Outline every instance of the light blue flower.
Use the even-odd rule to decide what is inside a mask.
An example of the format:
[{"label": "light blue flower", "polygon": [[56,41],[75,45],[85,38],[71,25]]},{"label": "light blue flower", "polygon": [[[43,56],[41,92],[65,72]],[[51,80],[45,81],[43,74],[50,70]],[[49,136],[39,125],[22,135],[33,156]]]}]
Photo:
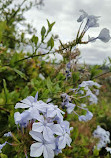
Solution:
[{"label": "light blue flower", "polygon": [[27,110],[26,110],[20,114],[21,113],[17,112],[14,114],[15,124],[18,124],[22,127],[26,127],[29,121],[30,120],[31,120],[30,112]]},{"label": "light blue flower", "polygon": [[72,141],[72,140],[69,135],[69,134],[64,131],[63,132],[59,137],[58,140],[58,149],[64,149],[66,146],[67,144],[70,148],[70,145]]},{"label": "light blue flower", "polygon": [[82,121],[86,122],[92,119],[93,115],[90,111],[87,111],[86,115],[83,115],[79,116],[79,121]]},{"label": "light blue flower", "polygon": [[58,145],[58,149],[60,149],[60,150],[65,148],[66,145],[70,146],[70,144],[72,140],[69,135],[68,133],[70,133],[69,130],[71,129],[67,129],[67,124],[66,126],[67,122],[64,122],[64,123],[60,125],[61,124],[55,124],[52,130],[53,130],[53,132],[57,135],[58,135],[57,139],[58,137],[58,143],[57,141]]},{"label": "light blue flower", "polygon": [[87,91],[87,96],[91,96],[89,98],[90,104],[97,104],[98,100],[97,96],[90,91]]},{"label": "light blue flower", "polygon": [[30,120],[38,120],[40,118],[40,114],[39,110],[35,107],[32,107],[27,110],[30,114]]},{"label": "light blue flower", "polygon": [[69,69],[71,68],[71,63],[69,61],[66,65],[66,68]]},{"label": "light blue flower", "polygon": [[52,129],[54,124],[55,123],[48,123],[46,119],[45,120],[43,116],[42,115],[39,121],[41,122],[33,123],[32,130],[37,132],[41,132],[39,133],[43,132],[43,135],[44,139],[48,141],[49,140],[53,140],[54,138]]},{"label": "light blue flower", "polygon": [[73,130],[73,127],[70,127],[70,123],[68,121],[64,121],[60,123],[60,127],[61,126],[64,131],[65,129],[65,133],[66,131],[69,135],[70,133],[70,131]]},{"label": "light blue flower", "polygon": [[4,134],[4,137],[12,137],[12,135],[11,131],[9,132]]},{"label": "light blue flower", "polygon": [[80,10],[81,13],[82,11],[82,15],[77,19],[77,22],[82,22],[88,15],[84,10]]},{"label": "light blue flower", "polygon": [[47,117],[53,118],[57,116],[60,120],[61,121],[63,121],[63,117],[62,114],[66,114],[61,110],[59,109],[57,105],[49,104],[49,106],[47,110]]},{"label": "light blue flower", "polygon": [[97,86],[95,87],[100,88],[102,86],[96,82],[95,82],[91,80],[88,81],[84,81],[78,86],[81,87],[85,87],[90,86],[88,87]]},{"label": "light blue flower", "polygon": [[90,27],[98,27],[99,25],[97,22],[99,17],[101,16],[87,15],[89,14],[84,11],[84,10],[80,10],[80,12],[84,13],[79,17],[77,21],[80,22],[82,22],[86,17],[87,19],[87,20],[84,30],[85,33]]},{"label": "light blue flower", "polygon": [[[86,92],[86,96],[90,96],[89,97],[90,104],[97,104],[98,100],[98,99],[95,94],[94,95],[90,89],[88,88],[93,87],[94,87],[94,90],[101,87],[101,85],[93,81],[89,80],[90,81],[84,81],[79,85],[78,89],[80,91],[77,91],[82,94],[84,94],[84,91],[82,90],[80,90],[79,89],[81,89],[83,87]],[[96,87],[97,87],[97,88],[96,89]]]},{"label": "light blue flower", "polygon": [[54,154],[57,155],[60,153],[62,153],[62,150],[60,149],[58,149],[58,145],[59,137],[56,137],[55,142],[56,147],[54,151]]},{"label": "light blue flower", "polygon": [[99,37],[92,37],[90,38],[89,36],[88,42],[94,42],[98,39],[102,40],[101,41],[106,43],[109,42],[110,38],[111,39],[109,31],[107,28],[103,28],[98,36]]},{"label": "light blue flower", "polygon": [[43,153],[44,158],[54,158],[54,154],[55,144],[55,140],[50,142],[51,141],[46,141],[43,136],[42,133],[39,133],[34,131],[30,131],[30,133],[29,133],[32,137],[32,138],[36,140],[37,142],[31,145],[30,150],[30,156],[33,157],[40,157]]},{"label": "light blue flower", "polygon": [[63,107],[67,105],[67,103],[68,105],[71,100],[70,96],[65,93],[64,93],[62,94],[61,95],[62,99],[63,97],[63,101],[62,105]]},{"label": "light blue flower", "polygon": [[109,151],[111,155],[111,147],[106,147],[105,149],[106,149],[108,153]]},{"label": "light blue flower", "polygon": [[87,20],[85,30],[86,31],[91,27],[99,27],[99,24],[97,23],[100,17],[100,16],[89,15],[88,17],[87,15]]},{"label": "light blue flower", "polygon": [[35,96],[35,98],[31,96],[29,96],[26,98],[22,100],[21,101],[21,102],[16,104],[15,107],[15,109],[20,108],[30,108],[28,109],[32,108],[30,109],[34,108],[34,109],[39,111],[40,112],[46,112],[46,110],[48,106],[48,104],[47,104],[42,101],[41,100],[37,101],[38,95],[38,91]]},{"label": "light blue flower", "polygon": [[0,144],[0,153],[3,152],[1,151],[3,147],[8,143],[6,142],[2,144]]},{"label": "light blue flower", "polygon": [[106,129],[101,128],[98,124],[97,128],[93,133],[94,138],[99,138],[99,141],[96,146],[99,151],[102,147],[106,147],[107,144],[110,143],[110,132],[105,130]]},{"label": "light blue flower", "polygon": [[106,43],[111,39],[109,32],[110,31],[106,28],[103,28],[100,33],[98,37],[97,38]]},{"label": "light blue flower", "polygon": [[26,98],[20,101],[20,103],[18,103],[15,105],[15,109],[20,108],[28,108],[32,107],[34,102],[37,102],[38,95],[38,91],[35,96],[35,98],[31,96],[29,96]]},{"label": "light blue flower", "polygon": [[66,104],[67,109],[67,113],[70,114],[74,109],[76,105],[72,103],[67,103],[69,104]]},{"label": "light blue flower", "polygon": [[54,124],[52,129],[53,133],[60,136],[61,134],[62,136],[63,130],[60,124]]},{"label": "light blue flower", "polygon": [[81,103],[83,104],[79,105],[83,108],[86,107],[86,104]]}]

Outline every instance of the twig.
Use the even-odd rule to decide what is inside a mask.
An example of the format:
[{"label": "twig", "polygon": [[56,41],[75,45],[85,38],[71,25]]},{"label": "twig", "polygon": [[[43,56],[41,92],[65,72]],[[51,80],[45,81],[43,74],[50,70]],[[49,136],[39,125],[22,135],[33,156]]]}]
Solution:
[{"label": "twig", "polygon": [[2,107],[0,107],[0,110],[2,110],[10,114],[10,111]]},{"label": "twig", "polygon": [[102,76],[111,72],[111,70],[108,71],[103,73],[92,78],[93,79],[98,78]]}]

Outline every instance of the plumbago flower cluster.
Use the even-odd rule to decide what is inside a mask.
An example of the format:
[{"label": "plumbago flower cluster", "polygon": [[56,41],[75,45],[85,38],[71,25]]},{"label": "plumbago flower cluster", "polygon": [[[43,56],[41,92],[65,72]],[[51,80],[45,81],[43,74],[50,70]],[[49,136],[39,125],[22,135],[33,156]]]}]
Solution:
[{"label": "plumbago flower cluster", "polygon": [[[97,150],[99,150],[103,147],[107,147],[106,148],[107,151],[107,148],[110,148],[108,147],[105,146],[109,143],[110,143],[110,132],[105,130],[98,125],[97,128],[93,133],[94,138],[98,138],[99,140],[98,144],[96,146]],[[110,150],[111,150],[111,149],[110,149]]]},{"label": "plumbago flower cluster", "polygon": [[[84,81],[77,87],[79,88],[71,89],[75,94],[82,94],[82,97],[81,95],[80,99],[83,98],[87,98],[89,100],[89,104],[97,104],[98,100],[97,96],[99,93],[99,89],[101,86],[101,85],[93,81],[89,80],[90,81]],[[93,116],[93,115],[86,107],[85,109],[86,105],[86,104],[83,103],[79,106],[72,103],[71,98],[72,97],[65,93],[61,95],[63,99],[63,101],[62,106],[66,108],[67,109],[67,113],[69,114],[73,112],[78,116],[80,122],[81,121],[86,121],[84,122],[91,120]],[[79,108],[87,111],[86,114],[87,115],[78,115],[74,110],[74,108],[77,106]],[[92,92],[90,88],[92,88],[93,87],[94,94],[93,92]]]},{"label": "plumbago flower cluster", "polygon": [[[80,10],[80,11],[82,14],[77,20],[77,22],[83,22],[84,19],[86,19],[86,23],[84,28],[80,36],[82,38],[84,35],[90,28],[95,27],[99,27],[99,25],[98,21],[100,17],[101,16],[87,15],[89,14],[84,11],[85,10]],[[97,37],[90,37],[89,35],[87,43],[88,42],[94,42],[98,39],[102,41],[103,42],[107,43],[111,38],[109,32],[110,31],[106,28],[103,28]]]},{"label": "plumbago flower cluster", "polygon": [[[15,109],[27,109],[22,112],[23,113],[17,112],[14,113],[15,124],[17,125],[18,129],[20,128],[21,129],[21,133],[23,133],[23,129],[28,127],[31,123],[31,128],[29,132],[29,135],[36,141],[31,145],[30,150],[30,156],[33,157],[39,157],[43,154],[44,158],[52,158],[60,153],[62,153],[62,149],[64,149],[68,144],[69,148],[72,141],[70,137],[70,132],[73,128],[74,127],[70,127],[70,123],[69,122],[64,120],[63,118],[64,112],[57,107],[59,106],[52,104],[54,103],[46,103],[41,100],[38,100],[38,91],[35,96],[35,99],[33,96],[29,96],[21,101],[15,105]],[[66,107],[69,114],[73,111],[74,113],[78,115],[79,119],[79,121],[88,121],[92,119],[93,115],[88,109],[82,106],[86,104],[81,104],[81,106],[77,106],[80,108],[87,111],[86,115],[80,115],[80,116],[76,113],[74,109],[76,105],[71,102],[71,98],[65,93],[61,95],[63,97],[63,101],[62,106]],[[84,81],[75,89],[71,89],[76,93],[81,93],[81,88],[86,90],[86,94],[89,90],[88,86],[94,86],[94,85],[98,88],[100,88],[100,85],[95,82],[91,81]],[[4,134],[5,137],[13,137],[12,132],[7,132],[9,133]],[[6,142],[0,146],[0,150],[1,149],[7,144],[12,145],[10,143]],[[85,97],[92,94],[91,90],[88,94],[83,97]],[[26,156],[27,158],[27,154],[25,152]],[[84,94],[83,90],[82,94]]]},{"label": "plumbago flower cluster", "polygon": [[20,114],[21,113],[17,112],[14,114],[15,123],[18,125],[20,125],[21,129],[24,127],[28,127],[27,126],[30,120],[31,121],[33,122],[32,126],[32,130],[29,133],[36,142],[37,143],[32,144],[30,150],[30,156],[33,157],[38,157],[42,155],[42,152],[44,157],[45,158],[53,158],[55,154],[56,155],[62,152],[62,148],[63,150],[66,146],[66,145],[70,146],[71,141],[72,141],[70,137],[70,131],[73,129],[70,126],[69,122],[63,120],[63,116],[64,112],[58,108],[58,106],[51,103],[48,104],[40,100],[41,101],[37,101],[38,96],[38,92],[35,97],[34,99],[32,96],[30,96],[15,105],[15,109],[20,108],[29,108],[29,109],[24,111]]}]

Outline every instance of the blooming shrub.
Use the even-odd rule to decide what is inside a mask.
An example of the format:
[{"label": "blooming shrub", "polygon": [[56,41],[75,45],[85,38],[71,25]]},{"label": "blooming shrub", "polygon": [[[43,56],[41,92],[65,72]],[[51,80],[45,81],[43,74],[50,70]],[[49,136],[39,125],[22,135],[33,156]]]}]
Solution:
[{"label": "blooming shrub", "polygon": [[[75,143],[76,137],[81,138],[81,134],[78,134],[78,127],[73,129],[74,123],[79,122],[82,128],[83,122],[89,122],[92,120],[94,112],[94,108],[98,102],[99,89],[101,88],[101,85],[95,81],[91,80],[91,71],[87,76],[84,68],[82,68],[82,72],[79,71],[77,65],[78,57],[80,53],[77,47],[78,44],[86,44],[95,40],[99,39],[103,42],[107,43],[110,39],[109,30],[105,28],[101,30],[100,34],[96,38],[92,37],[88,39],[88,41],[83,42],[82,39],[86,32],[93,27],[98,27],[99,25],[98,21],[100,17],[92,15],[88,15],[84,10],[80,10],[82,14],[77,21],[82,23],[81,24],[77,34],[76,39],[71,42],[64,44],[60,41],[60,45],[58,49],[54,49],[55,35],[49,35],[55,22],[51,23],[47,20],[48,30],[43,26],[41,30],[41,37],[39,38],[34,34],[30,40],[33,50],[33,54],[18,52],[12,52],[8,53],[8,48],[5,48],[6,58],[0,53],[1,59],[1,65],[4,67],[0,69],[2,73],[1,77],[3,80],[3,89],[0,95],[2,99],[0,99],[2,105],[1,109],[7,113],[2,115],[6,118],[8,112],[8,120],[6,120],[6,125],[3,129],[4,131],[2,136],[4,136],[1,142],[0,147],[0,152],[6,153],[6,155],[10,155],[10,151],[4,150],[9,146],[13,146],[12,153],[13,158],[19,157],[23,157],[25,154],[25,157],[38,157],[42,156],[45,158],[52,158],[56,156],[61,156],[62,158],[65,152],[62,151],[68,150],[66,154],[71,154],[72,157],[75,153],[81,146],[77,144],[72,148],[70,143]],[[110,152],[110,149],[106,146],[110,141],[109,136],[110,134],[103,129],[99,125],[93,133],[94,137],[100,139],[100,141],[97,145],[97,149],[101,149],[102,147],[106,147],[106,150]],[[57,63],[53,63],[43,60],[42,56],[56,53],[60,53],[63,57],[63,61],[57,65]],[[81,32],[81,26],[85,18],[87,23]],[[88,155],[88,152],[85,145],[83,153]],[[8,123],[8,130],[5,129]],[[47,39],[48,35],[51,37]],[[86,144],[86,142],[82,145]]]}]

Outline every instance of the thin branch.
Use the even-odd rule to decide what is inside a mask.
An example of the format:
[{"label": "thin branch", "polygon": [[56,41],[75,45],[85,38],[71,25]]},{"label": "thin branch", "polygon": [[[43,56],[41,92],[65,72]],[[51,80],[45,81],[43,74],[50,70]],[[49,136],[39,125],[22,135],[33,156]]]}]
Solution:
[{"label": "thin branch", "polygon": [[51,54],[62,51],[68,48],[61,48],[63,49],[52,51],[54,52],[42,53],[44,54],[31,55],[22,59],[19,60],[13,63],[16,63],[26,60],[30,58],[38,57],[39,56],[43,56],[49,54]]},{"label": "thin branch", "polygon": [[38,57],[39,56],[43,56],[51,53],[48,53],[50,52],[46,53],[34,55],[31,55],[25,58],[19,60],[13,63],[16,63],[26,60],[30,58]]},{"label": "thin branch", "polygon": [[7,112],[9,115],[10,113],[10,111],[2,107],[0,107],[0,110]]},{"label": "thin branch", "polygon": [[16,16],[17,12],[18,13],[22,6],[26,1],[27,0],[24,0],[19,6],[18,8],[11,16],[7,21],[8,22],[10,22],[11,19]]},{"label": "thin branch", "polygon": [[98,78],[106,74],[111,73],[111,70],[108,71],[103,73],[92,78],[93,79]]}]

